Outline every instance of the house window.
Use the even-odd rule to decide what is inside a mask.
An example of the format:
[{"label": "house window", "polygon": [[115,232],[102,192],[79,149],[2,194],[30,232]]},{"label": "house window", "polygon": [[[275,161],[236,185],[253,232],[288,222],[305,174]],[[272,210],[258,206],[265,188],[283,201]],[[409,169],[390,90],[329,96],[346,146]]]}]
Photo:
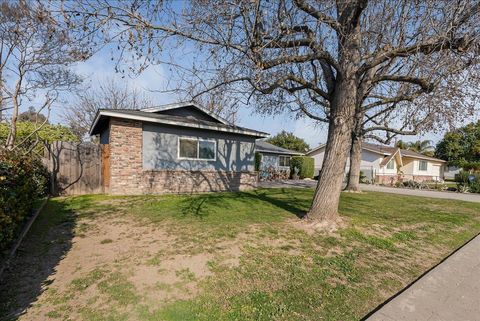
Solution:
[{"label": "house window", "polygon": [[204,140],[192,138],[179,138],[179,144],[178,155],[180,159],[188,159],[211,160],[215,160],[216,150],[216,142],[214,141]]},{"label": "house window", "polygon": [[424,160],[420,160],[422,161],[419,161],[419,168],[418,166],[419,171],[427,171],[428,163],[428,162]]},{"label": "house window", "polygon": [[387,169],[395,169],[395,164],[394,159],[391,159],[387,164]]},{"label": "house window", "polygon": [[279,156],[279,166],[282,167],[290,167],[290,156]]}]

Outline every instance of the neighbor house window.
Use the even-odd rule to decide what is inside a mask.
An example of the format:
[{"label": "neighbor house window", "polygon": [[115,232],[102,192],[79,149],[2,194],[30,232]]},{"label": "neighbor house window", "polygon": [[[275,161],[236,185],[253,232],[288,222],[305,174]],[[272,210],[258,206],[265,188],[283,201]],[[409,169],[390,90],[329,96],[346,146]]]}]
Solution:
[{"label": "neighbor house window", "polygon": [[179,147],[178,154],[179,158],[188,159],[213,160],[215,160],[216,150],[216,141],[205,140],[192,138],[179,138]]},{"label": "neighbor house window", "polygon": [[421,160],[420,162],[419,160],[419,165],[418,169],[421,171],[427,171],[428,162],[423,160]]},{"label": "neighbor house window", "polygon": [[282,167],[290,167],[290,156],[279,156],[279,166]]},{"label": "neighbor house window", "polygon": [[387,169],[395,169],[395,164],[393,159],[391,159],[387,164]]}]

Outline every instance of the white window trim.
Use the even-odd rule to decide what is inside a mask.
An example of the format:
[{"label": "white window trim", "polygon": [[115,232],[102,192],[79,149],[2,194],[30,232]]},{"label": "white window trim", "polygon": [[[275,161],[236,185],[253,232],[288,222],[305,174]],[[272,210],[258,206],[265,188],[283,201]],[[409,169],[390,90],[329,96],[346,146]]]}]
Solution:
[{"label": "white window trim", "polygon": [[[426,160],[419,160],[418,163],[418,171],[425,172],[429,171],[428,170],[428,161]],[[426,167],[425,169],[421,169],[420,166],[420,165],[423,161],[424,163],[425,161]]]},{"label": "white window trim", "polygon": [[290,168],[290,166],[288,166],[280,165],[280,159],[281,157],[288,158],[289,158],[291,162],[291,157],[292,156],[284,155],[279,155],[278,157],[278,161],[279,167],[284,168]]},{"label": "white window trim", "polygon": [[[395,161],[393,157],[388,163],[387,161],[386,167],[385,165],[386,169],[390,170],[394,170],[396,167]],[[393,165],[392,169],[391,167],[390,169],[388,166],[391,162]]]},{"label": "white window trim", "polygon": [[[207,161],[216,161],[217,157],[217,141],[213,139],[205,139],[187,136],[178,136],[177,141],[177,159],[182,160],[186,160]],[[180,154],[180,141],[181,139],[185,140],[189,140],[196,141],[197,143],[197,157],[195,158],[185,157],[181,157]],[[213,159],[207,158],[200,158],[199,155],[200,148],[199,147],[199,143],[200,141],[213,142],[214,144],[214,157]]]}]

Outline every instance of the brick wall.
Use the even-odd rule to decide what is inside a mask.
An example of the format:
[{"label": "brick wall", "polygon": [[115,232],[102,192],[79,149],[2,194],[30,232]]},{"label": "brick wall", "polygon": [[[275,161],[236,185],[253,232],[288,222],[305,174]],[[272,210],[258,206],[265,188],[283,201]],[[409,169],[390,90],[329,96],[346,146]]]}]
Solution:
[{"label": "brick wall", "polygon": [[126,120],[112,118],[110,121],[110,135],[109,139],[110,149],[110,194],[140,194],[139,188],[142,176],[142,123],[138,121]]},{"label": "brick wall", "polygon": [[143,171],[142,193],[149,194],[182,193],[191,193],[221,191],[234,191],[250,189],[256,187],[257,178],[257,174],[253,172],[238,172],[216,171],[201,171],[169,170],[158,170],[154,171]]},{"label": "brick wall", "polygon": [[119,195],[132,194],[150,194],[183,193],[246,190],[257,187],[257,172],[203,171],[167,170],[144,171],[142,159],[142,122],[112,118],[110,122],[110,193]]}]

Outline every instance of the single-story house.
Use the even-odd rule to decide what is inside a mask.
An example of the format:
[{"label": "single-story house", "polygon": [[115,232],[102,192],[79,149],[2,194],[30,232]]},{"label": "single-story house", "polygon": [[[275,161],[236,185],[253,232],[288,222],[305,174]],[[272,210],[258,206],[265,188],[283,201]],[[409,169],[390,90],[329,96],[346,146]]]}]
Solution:
[{"label": "single-story house", "polygon": [[455,166],[451,165],[445,165],[444,168],[444,179],[447,180],[454,180],[456,175],[460,173],[462,170],[462,168],[460,167]]},{"label": "single-story house", "polygon": [[258,179],[254,166],[255,143],[256,139],[268,137],[267,133],[237,126],[214,114],[193,102],[172,104],[140,110],[113,110],[99,109],[90,130],[90,135],[99,135],[102,148],[102,172],[104,191],[113,194],[121,194],[180,193],[233,190],[243,190],[255,187]]},{"label": "single-story house", "polygon": [[[445,161],[437,158],[431,157],[412,151],[384,145],[375,144],[364,142],[362,145],[361,170],[366,177],[371,181],[382,184],[392,184],[399,180],[405,181],[412,180],[419,182],[424,181],[442,181],[444,178],[444,173]],[[322,167],[325,149],[326,144],[322,144],[306,153],[306,155],[314,158],[315,170],[317,176]],[[349,165],[348,159],[345,172],[348,173]]]},{"label": "single-story house", "polygon": [[261,160],[259,170],[264,171],[271,169],[278,171],[285,171],[287,179],[290,173],[290,163],[291,157],[304,155],[305,154],[295,151],[276,146],[265,141],[259,140],[256,143],[255,151],[261,155]]}]

